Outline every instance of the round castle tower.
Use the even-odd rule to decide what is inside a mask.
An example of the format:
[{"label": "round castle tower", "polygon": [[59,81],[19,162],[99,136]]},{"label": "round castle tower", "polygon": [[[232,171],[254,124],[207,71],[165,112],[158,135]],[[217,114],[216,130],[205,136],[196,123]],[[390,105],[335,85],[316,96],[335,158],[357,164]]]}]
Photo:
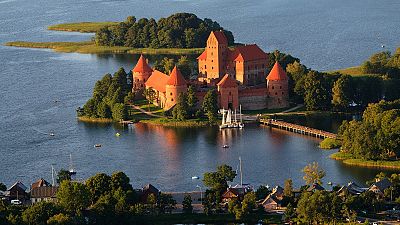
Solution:
[{"label": "round castle tower", "polygon": [[186,81],[177,67],[175,66],[171,73],[168,81],[166,87],[166,98],[165,109],[168,110],[176,104],[179,96],[179,94],[188,92],[187,91],[187,83]]},{"label": "round castle tower", "polygon": [[276,62],[266,79],[267,79],[268,102],[268,108],[284,108],[289,106],[288,80],[288,77],[286,73],[283,69],[278,62]]},{"label": "round castle tower", "polygon": [[147,63],[146,60],[143,55],[141,55],[136,65],[132,70],[133,78],[133,84],[132,91],[135,95],[136,100],[137,99],[141,99],[145,97],[143,97],[143,92],[145,88],[145,83],[151,75],[153,71]]}]

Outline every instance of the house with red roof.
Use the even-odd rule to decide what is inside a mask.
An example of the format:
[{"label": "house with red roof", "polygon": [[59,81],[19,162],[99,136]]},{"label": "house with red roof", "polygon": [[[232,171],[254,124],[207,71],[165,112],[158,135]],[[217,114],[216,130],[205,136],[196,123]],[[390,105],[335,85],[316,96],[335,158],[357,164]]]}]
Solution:
[{"label": "house with red roof", "polygon": [[212,31],[207,41],[207,45],[203,53],[197,58],[199,74],[197,80],[186,80],[176,66],[169,75],[163,73],[150,67],[142,55],[137,64],[132,71],[134,84],[132,90],[138,98],[142,97],[144,88],[152,88],[155,94],[154,103],[168,111],[176,104],[178,98],[181,93],[186,93],[189,84],[195,86],[198,96],[204,96],[205,92],[204,87],[207,89],[217,88],[220,108],[231,109],[238,109],[240,104],[244,110],[255,110],[269,108],[283,108],[289,106],[288,78],[283,68],[276,62],[272,70],[268,73],[267,65],[269,61],[268,55],[260,48],[255,44],[243,45],[232,48],[228,47],[228,42],[226,37],[222,31]]}]

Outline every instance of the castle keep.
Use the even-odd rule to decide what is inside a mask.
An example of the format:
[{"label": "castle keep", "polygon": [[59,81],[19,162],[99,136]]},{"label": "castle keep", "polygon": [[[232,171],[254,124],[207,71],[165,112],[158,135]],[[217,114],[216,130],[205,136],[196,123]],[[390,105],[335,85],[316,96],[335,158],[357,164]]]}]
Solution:
[{"label": "castle keep", "polygon": [[207,45],[204,52],[197,58],[199,74],[197,80],[186,80],[176,66],[169,75],[163,73],[150,67],[143,56],[140,56],[137,64],[132,71],[133,77],[133,92],[139,98],[143,96],[144,89],[148,88],[152,88],[155,94],[153,102],[166,110],[170,109],[176,104],[179,94],[186,93],[188,86],[191,85],[195,87],[197,97],[201,103],[206,91],[213,88],[217,89],[220,108],[231,109],[238,109],[240,104],[244,110],[253,110],[269,108],[283,108],[289,106],[288,97],[288,78],[282,67],[276,62],[271,71],[267,74],[268,55],[255,44],[239,46],[229,49],[227,39],[222,31],[213,31],[210,35],[207,41]]}]

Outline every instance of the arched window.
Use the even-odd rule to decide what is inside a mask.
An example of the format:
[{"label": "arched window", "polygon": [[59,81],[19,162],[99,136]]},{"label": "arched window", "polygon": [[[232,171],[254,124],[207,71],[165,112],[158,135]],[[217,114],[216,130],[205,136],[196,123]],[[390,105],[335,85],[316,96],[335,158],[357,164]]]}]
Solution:
[{"label": "arched window", "polygon": [[275,92],[275,95],[277,95],[277,92]]},{"label": "arched window", "polygon": [[282,89],[282,86],[280,86],[280,89]]},{"label": "arched window", "polygon": [[274,86],[272,86],[272,89],[274,89]]},{"label": "arched window", "polygon": [[172,103],[174,100],[172,97],[171,99]]}]

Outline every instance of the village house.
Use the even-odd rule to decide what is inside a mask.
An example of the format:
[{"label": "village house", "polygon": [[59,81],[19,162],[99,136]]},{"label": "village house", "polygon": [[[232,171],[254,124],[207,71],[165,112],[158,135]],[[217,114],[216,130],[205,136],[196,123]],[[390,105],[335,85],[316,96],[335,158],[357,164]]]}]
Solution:
[{"label": "village house", "polygon": [[261,206],[263,207],[265,211],[269,212],[270,211],[276,210],[281,208],[282,201],[284,196],[284,190],[282,187],[278,186],[276,186],[268,196],[261,202]]},{"label": "village house", "polygon": [[268,55],[255,44],[238,46],[234,48],[228,48],[226,37],[222,31],[213,31],[210,35],[207,41],[207,45],[203,53],[197,58],[199,74],[197,80],[185,80],[178,68],[174,68],[169,75],[150,67],[142,54],[136,65],[132,70],[133,78],[133,86],[132,91],[137,99],[142,98],[144,90],[151,88],[154,92],[153,100],[155,104],[161,107],[165,110],[170,110],[177,102],[178,97],[182,93],[186,93],[189,85],[194,87],[200,104],[208,89],[217,89],[219,107],[226,109],[239,109],[240,104],[244,110],[255,110],[269,108],[284,108],[289,106],[288,77],[282,67],[276,62],[271,70],[267,74]]},{"label": "village house", "polygon": [[383,197],[384,195],[384,191],[388,188],[392,186],[392,184],[387,177],[383,179],[378,180],[370,186],[368,190],[373,192],[380,197]]},{"label": "village house", "polygon": [[306,190],[309,192],[322,191],[326,189],[324,188],[320,185],[321,184],[316,183],[314,183]]},{"label": "village house", "polygon": [[31,203],[34,204],[42,201],[51,202],[56,202],[56,197],[57,187],[51,186],[49,182],[48,182],[42,178],[32,184],[31,187],[30,195]]},{"label": "village house", "polygon": [[157,199],[160,193],[160,191],[155,187],[151,184],[147,184],[141,189],[136,190],[136,194],[137,193],[139,197],[141,202],[143,203],[147,203],[148,202],[148,198],[152,193],[156,198]]},{"label": "village house", "polygon": [[339,195],[339,196],[343,196],[347,194],[347,193],[350,194],[355,195],[359,195],[368,190],[368,188],[364,188],[360,186],[353,182],[349,182],[347,185],[343,186],[337,191]]},{"label": "village house", "polygon": [[222,203],[227,203],[231,200],[235,200],[242,201],[246,192],[245,188],[235,188],[229,187],[222,195]]},{"label": "village house", "polygon": [[22,182],[18,181],[15,183],[4,193],[6,198],[10,200],[19,200],[22,202],[24,202],[29,199],[29,196],[27,192],[26,193],[27,188]]}]

